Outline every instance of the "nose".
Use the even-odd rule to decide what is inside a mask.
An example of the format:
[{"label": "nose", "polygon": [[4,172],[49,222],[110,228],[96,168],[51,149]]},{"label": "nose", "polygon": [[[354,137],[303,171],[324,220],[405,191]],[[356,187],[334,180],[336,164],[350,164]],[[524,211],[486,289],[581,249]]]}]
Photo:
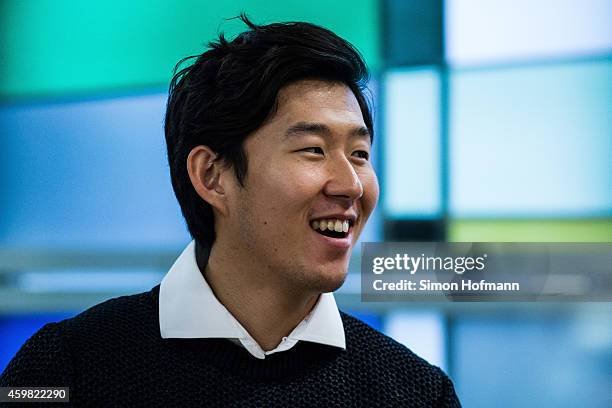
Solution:
[{"label": "nose", "polygon": [[330,160],[329,165],[329,178],[324,190],[325,194],[332,197],[341,198],[351,201],[359,199],[363,196],[363,184],[350,161],[345,157]]}]

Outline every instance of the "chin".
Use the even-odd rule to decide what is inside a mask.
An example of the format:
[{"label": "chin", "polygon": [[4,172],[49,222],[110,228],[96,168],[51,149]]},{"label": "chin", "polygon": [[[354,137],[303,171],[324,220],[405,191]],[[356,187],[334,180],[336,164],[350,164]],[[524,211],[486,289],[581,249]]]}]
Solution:
[{"label": "chin", "polygon": [[292,267],[284,267],[285,272],[284,277],[288,278],[285,282],[290,288],[298,293],[326,293],[333,292],[342,286],[347,276],[348,268],[348,262],[335,262],[319,263],[317,268],[313,268],[312,261],[309,261],[307,265],[305,262],[292,265]]},{"label": "chin", "polygon": [[336,269],[332,270],[323,271],[318,274],[318,279],[312,284],[316,287],[316,292],[324,293],[333,292],[340,288],[346,280],[347,274],[347,269],[348,268],[344,267],[340,270]]}]

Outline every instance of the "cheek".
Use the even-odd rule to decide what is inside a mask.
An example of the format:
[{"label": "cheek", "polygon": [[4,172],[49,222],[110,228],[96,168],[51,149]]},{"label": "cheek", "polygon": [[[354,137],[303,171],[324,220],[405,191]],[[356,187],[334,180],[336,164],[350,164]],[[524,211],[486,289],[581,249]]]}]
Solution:
[{"label": "cheek", "polygon": [[305,205],[304,196],[300,193],[306,184],[288,177],[270,176],[268,177],[257,177],[257,182],[253,181],[248,187],[248,193],[242,195],[236,204],[242,209],[240,224],[243,229],[245,223],[257,229],[257,234],[262,234],[276,240],[290,232],[292,226],[297,226],[297,222],[286,222],[294,219]]},{"label": "cheek", "polygon": [[262,180],[265,184],[265,190],[270,192],[273,205],[280,207],[303,207],[304,204],[315,198],[322,189],[323,179],[321,172],[314,168],[309,168],[298,162],[294,166],[288,165],[274,170],[266,180]]}]

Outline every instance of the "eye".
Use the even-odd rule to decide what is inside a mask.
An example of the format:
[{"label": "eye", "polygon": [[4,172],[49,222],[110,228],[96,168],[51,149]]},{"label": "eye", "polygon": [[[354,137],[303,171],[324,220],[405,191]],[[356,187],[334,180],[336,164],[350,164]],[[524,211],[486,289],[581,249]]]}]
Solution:
[{"label": "eye", "polygon": [[315,154],[324,154],[324,152],[322,148],[318,147],[309,147],[307,148],[302,149],[299,151],[302,151]]},{"label": "eye", "polygon": [[360,150],[353,152],[353,155],[357,155],[355,156],[361,159],[368,160],[369,160],[369,156],[370,158],[369,152],[363,150]]}]

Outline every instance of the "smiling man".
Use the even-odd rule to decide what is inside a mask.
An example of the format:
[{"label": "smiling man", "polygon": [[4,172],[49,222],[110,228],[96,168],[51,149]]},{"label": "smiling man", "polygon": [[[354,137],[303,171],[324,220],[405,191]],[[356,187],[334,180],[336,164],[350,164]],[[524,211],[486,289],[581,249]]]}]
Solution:
[{"label": "smiling man", "polygon": [[69,386],[74,404],[142,406],[375,406],[459,407],[452,383],[441,370],[428,364],[403,346],[338,309],[332,293],[344,283],[351,252],[379,198],[378,182],[369,157],[374,134],[371,113],[363,93],[368,71],[352,45],[324,28],[305,23],[282,23],[259,26],[242,17],[249,29],[230,42],[222,36],[187,67],[177,72],[171,84],[165,126],[172,183],[193,241],[182,253],[158,287],[146,293],[110,300],[66,321],[47,325],[23,346],[0,380],[2,386]]},{"label": "smiling man", "polygon": [[[276,111],[242,143],[248,167],[242,184],[236,177],[235,166],[224,161],[221,154],[206,144],[192,148],[186,161],[190,181],[201,200],[209,204],[213,209],[215,238],[208,261],[200,259],[199,265],[214,294],[254,339],[255,356],[262,356],[285,346],[281,340],[294,343],[302,337],[289,334],[313,309],[321,294],[337,290],[345,280],[351,249],[378,199],[378,184],[369,158],[372,136],[364,123],[359,104],[352,91],[343,83],[316,79],[299,79],[282,87],[278,93]],[[329,305],[325,318],[335,318],[337,327],[314,332],[307,330],[301,335],[319,336],[326,344],[343,347],[339,318],[331,297],[324,302]],[[175,319],[162,313],[162,323],[168,323],[167,337],[178,332],[172,323]],[[162,283],[161,300],[173,304],[172,295],[165,290],[170,277]],[[175,304],[176,310],[189,306]],[[172,289],[176,294],[183,291]]]}]

